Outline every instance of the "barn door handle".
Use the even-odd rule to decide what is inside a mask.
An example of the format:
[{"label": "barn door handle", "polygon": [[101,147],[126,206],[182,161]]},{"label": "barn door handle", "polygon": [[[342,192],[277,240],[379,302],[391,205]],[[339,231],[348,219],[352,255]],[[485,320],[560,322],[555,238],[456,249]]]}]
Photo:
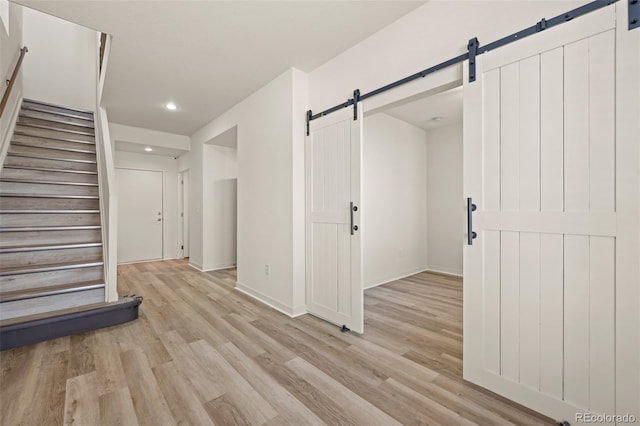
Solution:
[{"label": "barn door handle", "polygon": [[356,207],[353,202],[350,202],[350,231],[351,235],[354,235],[355,231],[359,230],[358,229],[358,225],[354,225],[354,214],[358,209],[357,205]]},{"label": "barn door handle", "polygon": [[468,197],[467,200],[467,244],[472,246],[473,239],[477,238],[477,233],[473,231],[472,218],[472,212],[476,210],[477,206],[472,202],[472,198]]}]

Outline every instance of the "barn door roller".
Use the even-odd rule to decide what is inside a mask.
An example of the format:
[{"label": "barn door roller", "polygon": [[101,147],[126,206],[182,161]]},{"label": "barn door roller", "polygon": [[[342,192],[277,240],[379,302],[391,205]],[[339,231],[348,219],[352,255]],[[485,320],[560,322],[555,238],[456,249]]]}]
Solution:
[{"label": "barn door roller", "polygon": [[640,0],[628,0],[628,8],[629,30],[631,30],[640,27]]},{"label": "barn door roller", "polygon": [[479,43],[477,38],[472,38],[468,43],[467,50],[468,48],[469,64],[469,82],[474,82],[476,79],[476,58],[478,51]]}]

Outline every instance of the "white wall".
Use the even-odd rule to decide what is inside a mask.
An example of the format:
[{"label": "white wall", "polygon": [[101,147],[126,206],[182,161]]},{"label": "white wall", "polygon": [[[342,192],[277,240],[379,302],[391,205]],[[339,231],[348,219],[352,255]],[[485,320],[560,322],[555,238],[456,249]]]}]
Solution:
[{"label": "white wall", "polygon": [[[210,226],[204,223],[211,220],[211,206],[204,200],[206,189],[202,185],[209,173],[210,165],[206,163],[206,152],[210,147],[204,144],[237,125],[238,163],[238,226],[237,242],[238,288],[291,315],[303,312],[304,280],[299,271],[304,271],[304,251],[294,254],[294,250],[304,239],[304,216],[299,217],[304,210],[304,193],[299,190],[301,165],[304,161],[304,118],[304,106],[306,102],[306,75],[295,69],[290,69],[225,113],[193,134],[191,140],[192,208],[197,212],[192,227],[194,236],[201,235]],[[200,241],[192,241],[191,263],[196,266],[207,257],[207,245]],[[265,264],[270,265],[270,274],[265,273]],[[302,109],[294,114],[293,105]],[[294,173],[297,180],[294,185]]]},{"label": "white wall", "polygon": [[[173,259],[178,257],[178,228],[179,224],[178,217],[178,179],[177,160],[172,157],[147,154],[142,154],[120,151],[116,151],[114,161],[116,168],[128,168],[146,170],[163,171],[163,255],[164,259]],[[118,208],[127,208],[120,203]],[[118,244],[123,243],[120,240]]]},{"label": "white wall", "polygon": [[451,125],[430,130],[426,132],[427,146],[427,215],[428,269],[436,271],[461,275],[463,271],[462,257],[465,220],[465,209],[462,180],[463,175],[462,164],[462,122]]},{"label": "white wall", "polygon": [[112,140],[117,141],[126,142],[165,148],[184,150],[190,150],[190,140],[188,136],[175,134],[142,128],[113,123],[109,123]]},{"label": "white wall", "polygon": [[[309,75],[309,106],[315,112],[331,107],[352,96],[353,90],[357,88],[365,93],[465,52],[468,40],[477,36],[481,44],[490,42],[534,24],[544,17],[549,18],[579,6],[589,1],[541,1],[537,0],[507,1],[487,0],[483,1],[451,1],[430,1],[315,69]],[[364,101],[366,111],[371,101],[374,97]]]},{"label": "white wall", "polygon": [[237,261],[237,216],[238,154],[237,149],[230,147],[214,145],[204,145],[203,150],[204,169],[203,188],[203,209],[207,215],[203,223],[203,265],[196,265],[199,269],[208,270],[220,269],[235,266]]},{"label": "white wall", "polygon": [[96,103],[97,70],[98,64],[98,41],[95,31],[28,8],[23,8],[23,42],[30,49],[24,64],[24,97],[66,106],[95,111]]},{"label": "white wall", "polygon": [[362,229],[363,235],[364,288],[367,288],[422,271],[427,268],[427,164],[426,131],[383,113],[379,113],[365,118],[364,123],[363,158],[363,189],[362,212],[366,217],[366,229]]},{"label": "white wall", "polygon": [[[4,25],[0,24],[0,83],[0,98],[4,94],[7,87],[3,82],[10,78],[19,56],[19,50],[22,46],[22,26],[23,14],[22,7],[9,2],[8,9],[9,33],[7,34]],[[5,108],[5,111],[0,119],[0,142],[2,142],[6,134],[9,130],[9,122],[16,105],[21,95],[23,88],[23,81],[21,72],[12,90],[12,93]],[[29,53],[25,59],[27,61]]]}]

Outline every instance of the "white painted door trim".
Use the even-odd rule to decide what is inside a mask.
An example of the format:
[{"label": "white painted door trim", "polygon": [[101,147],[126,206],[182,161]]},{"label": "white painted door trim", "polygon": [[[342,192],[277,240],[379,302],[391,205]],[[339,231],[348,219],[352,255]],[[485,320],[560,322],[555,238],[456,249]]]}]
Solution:
[{"label": "white painted door trim", "polygon": [[189,245],[190,241],[189,228],[189,189],[190,169],[184,169],[178,173],[178,244],[178,250],[179,258],[184,258],[189,257]]}]

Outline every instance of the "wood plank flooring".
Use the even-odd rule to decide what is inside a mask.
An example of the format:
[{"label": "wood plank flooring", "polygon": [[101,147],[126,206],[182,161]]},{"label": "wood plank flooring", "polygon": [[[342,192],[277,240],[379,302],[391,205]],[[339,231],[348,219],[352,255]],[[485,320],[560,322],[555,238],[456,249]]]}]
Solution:
[{"label": "wood plank flooring", "polygon": [[426,272],[365,291],[365,335],[341,333],[338,328],[309,315],[291,319],[234,290],[235,270],[200,273],[178,260],[119,266],[119,293],[144,295],[139,321],[1,352],[0,421],[2,425],[201,425],[348,425],[553,424],[548,419],[462,380],[462,283],[457,279]]}]

